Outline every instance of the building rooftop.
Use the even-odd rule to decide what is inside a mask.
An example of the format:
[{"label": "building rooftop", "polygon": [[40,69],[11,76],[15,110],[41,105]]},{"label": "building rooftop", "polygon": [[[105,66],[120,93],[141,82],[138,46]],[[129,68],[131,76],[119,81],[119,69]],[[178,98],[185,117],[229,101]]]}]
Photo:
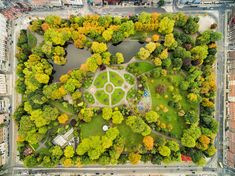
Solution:
[{"label": "building rooftop", "polygon": [[229,75],[228,76],[228,107],[227,111],[228,115],[228,126],[229,131],[226,132],[226,134],[228,138],[228,142],[227,159],[227,163],[230,167],[234,167],[235,161],[235,51],[231,51],[227,54],[229,55],[228,60]]},{"label": "building rooftop", "polygon": [[4,142],[4,128],[0,128],[0,144]]},{"label": "building rooftop", "polygon": [[32,6],[36,7],[43,6],[62,6],[61,0],[31,0],[30,2]]},{"label": "building rooftop", "polygon": [[58,146],[64,147],[66,146],[73,136],[73,133],[74,129],[72,128],[63,135],[59,135],[57,136],[53,139],[53,143],[56,145],[60,145]]},{"label": "building rooftop", "polygon": [[65,6],[66,5],[83,5],[83,4],[82,0],[62,0]]}]

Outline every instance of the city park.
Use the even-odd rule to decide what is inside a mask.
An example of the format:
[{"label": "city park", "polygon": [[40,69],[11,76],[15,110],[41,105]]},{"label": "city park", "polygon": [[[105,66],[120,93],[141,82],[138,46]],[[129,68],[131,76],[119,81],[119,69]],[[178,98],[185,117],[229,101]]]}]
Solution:
[{"label": "city park", "polygon": [[[112,165],[129,163],[136,164],[140,163],[165,164],[180,162],[192,162],[198,165],[205,165],[208,159],[216,153],[214,142],[218,129],[218,123],[214,117],[215,108],[214,104],[216,88],[214,66],[217,50],[216,42],[222,38],[221,34],[214,31],[217,25],[213,24],[203,32],[199,32],[199,16],[188,16],[183,13],[143,13],[127,17],[90,15],[84,16],[72,16],[68,19],[63,19],[58,16],[48,16],[44,19],[36,19],[30,22],[28,28],[20,31],[17,46],[19,50],[16,54],[17,62],[17,76],[16,89],[18,93],[22,95],[22,102],[14,113],[14,118],[18,127],[17,144],[20,158],[26,167],[55,167],[60,164],[67,167],[97,164],[104,165]],[[73,58],[69,58],[70,52],[69,48],[73,47],[77,52]],[[87,52],[88,58],[81,53]],[[43,40],[39,43],[39,35]]]}]

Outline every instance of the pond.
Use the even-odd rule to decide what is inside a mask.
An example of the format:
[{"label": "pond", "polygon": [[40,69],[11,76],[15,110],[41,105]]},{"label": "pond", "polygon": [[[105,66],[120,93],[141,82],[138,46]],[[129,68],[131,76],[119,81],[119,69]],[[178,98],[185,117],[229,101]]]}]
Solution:
[{"label": "pond", "polygon": [[145,44],[142,44],[137,41],[131,40],[133,41],[124,41],[118,45],[117,46],[111,45],[113,44],[108,44],[108,46],[110,53],[114,55],[117,52],[121,52],[123,54],[125,61],[125,63],[128,63],[136,54],[139,50],[140,48],[145,46]]},{"label": "pond", "polygon": [[71,44],[66,47],[67,54],[66,59],[67,57],[67,62],[66,64],[62,66],[54,64],[53,63],[53,67],[55,72],[53,75],[53,81],[59,81],[59,79],[61,75],[66,73],[70,70],[72,70],[80,67],[80,65],[84,63],[87,59],[87,58],[91,56],[91,54],[90,50],[84,49],[80,49],[76,48],[73,44]]},{"label": "pond", "polygon": [[[54,78],[53,81],[58,81],[60,76],[63,74],[67,73],[70,70],[74,69],[79,68],[81,64],[83,64],[86,60],[87,58],[91,56],[90,50],[84,49],[79,49],[74,46],[75,45],[69,44],[66,49],[67,53],[66,59],[67,57],[67,62],[65,65],[61,66],[54,64],[53,65],[55,72],[53,75]],[[112,45],[113,44],[108,44],[108,49],[111,54],[116,54],[114,53],[119,52],[123,53],[123,55],[125,59],[125,63],[129,62],[136,54],[139,50],[139,49],[145,45],[146,44],[141,44],[137,41],[123,41],[123,42],[116,46]]]}]

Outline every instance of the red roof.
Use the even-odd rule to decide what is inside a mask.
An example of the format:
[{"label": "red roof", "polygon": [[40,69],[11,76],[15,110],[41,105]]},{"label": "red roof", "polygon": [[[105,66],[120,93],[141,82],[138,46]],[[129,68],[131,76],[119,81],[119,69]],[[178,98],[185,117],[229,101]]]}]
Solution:
[{"label": "red roof", "polygon": [[186,155],[181,154],[181,160],[187,162],[192,161],[191,157]]}]

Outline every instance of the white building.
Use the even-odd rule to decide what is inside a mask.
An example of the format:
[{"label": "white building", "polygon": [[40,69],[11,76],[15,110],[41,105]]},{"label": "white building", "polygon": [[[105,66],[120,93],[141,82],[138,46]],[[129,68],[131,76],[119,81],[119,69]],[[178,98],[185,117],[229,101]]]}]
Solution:
[{"label": "white building", "polygon": [[6,114],[0,114],[0,125],[8,121],[9,119],[9,114],[5,113]]},{"label": "white building", "polygon": [[74,129],[72,128],[63,135],[59,135],[54,138],[53,141],[52,141],[54,145],[58,145],[62,147],[63,149],[67,144],[68,146],[69,141],[73,138],[73,133]]},{"label": "white building", "polygon": [[[6,23],[7,25],[6,18],[5,19],[4,15],[0,14],[0,66],[1,65],[1,63],[3,63],[7,61],[6,51],[6,47],[7,43],[6,40],[7,36]],[[1,72],[2,71],[7,69],[4,68],[3,70],[1,68]],[[5,66],[3,65],[0,67],[4,67]]]},{"label": "white building", "polygon": [[50,5],[55,7],[59,7],[63,5],[62,4],[61,0],[48,0],[50,1]]},{"label": "white building", "polygon": [[10,105],[10,101],[8,97],[2,97],[4,98],[0,99],[0,112],[8,112],[9,110]]},{"label": "white building", "polygon": [[63,0],[63,4],[65,5],[78,6],[83,6],[83,4],[82,0]]},{"label": "white building", "polygon": [[61,0],[30,0],[29,3],[31,4],[33,8],[48,7],[54,7],[52,6],[58,7],[62,6],[62,4]]},{"label": "white building", "polygon": [[0,74],[0,94],[7,94],[7,88],[6,75],[4,74]]}]

